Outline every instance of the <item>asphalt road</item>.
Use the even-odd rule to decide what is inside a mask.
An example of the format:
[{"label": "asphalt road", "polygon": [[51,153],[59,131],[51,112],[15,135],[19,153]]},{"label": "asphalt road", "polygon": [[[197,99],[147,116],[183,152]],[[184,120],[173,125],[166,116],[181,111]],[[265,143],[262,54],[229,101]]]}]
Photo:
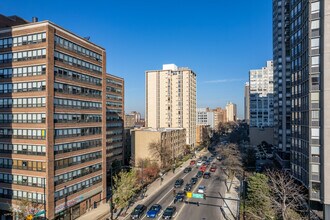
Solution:
[{"label": "asphalt road", "polygon": [[[223,179],[223,174],[218,165],[217,171],[213,173],[211,172],[211,179],[202,179],[199,185],[203,185],[206,186],[206,200],[202,199],[189,199],[188,201],[196,202],[199,201],[199,207],[194,204],[184,204],[175,219],[182,220],[188,219],[191,220],[223,220],[222,213],[220,207],[223,207],[223,200],[220,198],[225,195],[225,185]],[[197,194],[197,187],[193,192]]]},{"label": "asphalt road", "polygon": [[[176,192],[183,191],[185,184],[189,182],[191,178],[195,176],[199,168],[193,167],[191,172],[187,173],[183,173],[183,168],[175,172],[181,172],[177,177],[166,184],[159,186],[159,191],[145,200],[144,205],[146,205],[148,209],[154,204],[160,204],[162,207],[162,211],[166,209],[166,207],[171,206],[175,206],[177,210],[175,215],[173,219],[178,220],[213,220],[222,219],[222,215],[221,213],[220,206],[222,206],[223,202],[220,198],[219,191],[223,196],[225,193],[225,186],[222,180],[222,172],[217,165],[218,169],[213,174],[211,171],[211,178],[207,179],[199,178],[197,183],[193,187],[192,192],[197,193],[198,186],[202,185],[206,185],[206,200],[202,199],[190,199],[186,198],[187,201],[192,202],[198,202],[201,204],[198,206],[195,204],[191,204],[183,202],[178,202],[173,205],[174,199],[173,192],[175,180],[181,178],[185,181],[181,188],[176,188]],[[146,220],[149,219],[145,215],[141,219]],[[162,212],[156,219],[161,219]],[[214,158],[215,163],[220,164]],[[206,156],[210,156],[209,152]],[[125,219],[130,219],[129,216]],[[137,204],[133,205],[136,206]]]}]

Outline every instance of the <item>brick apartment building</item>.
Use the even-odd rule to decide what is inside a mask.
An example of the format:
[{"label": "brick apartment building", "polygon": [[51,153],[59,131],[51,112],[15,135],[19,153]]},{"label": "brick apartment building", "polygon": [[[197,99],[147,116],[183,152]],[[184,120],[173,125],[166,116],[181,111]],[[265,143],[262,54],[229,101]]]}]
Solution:
[{"label": "brick apartment building", "polygon": [[[0,14],[0,193],[0,216],[6,213],[21,200],[27,200],[39,205],[40,213],[45,213],[48,219],[74,219],[88,211],[92,207],[106,200],[106,162],[116,158],[122,160],[119,151],[119,146],[111,148],[112,142],[107,142],[107,127],[111,122],[107,123],[108,109],[120,109],[119,115],[123,115],[123,99],[117,101],[122,104],[112,104],[105,94],[112,94],[107,92],[109,79],[117,77],[106,74],[106,56],[105,49],[49,21],[33,22],[28,22],[16,16],[7,17]],[[121,84],[113,87],[122,87],[120,94],[123,98],[123,80],[118,78]],[[112,148],[116,149],[116,153],[112,154]],[[121,120],[118,115],[117,120]],[[119,127],[120,123],[115,125]]]}]

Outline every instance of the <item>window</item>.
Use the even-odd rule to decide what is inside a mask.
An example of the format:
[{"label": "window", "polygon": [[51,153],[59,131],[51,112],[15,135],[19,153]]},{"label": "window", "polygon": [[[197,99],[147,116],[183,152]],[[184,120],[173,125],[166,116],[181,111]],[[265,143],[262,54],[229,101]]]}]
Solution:
[{"label": "window", "polygon": [[311,46],[312,48],[319,47],[319,42],[320,44],[319,40],[321,39],[317,38],[312,38],[311,41]]},{"label": "window", "polygon": [[311,139],[319,139],[319,128],[311,128]]},{"label": "window", "polygon": [[312,2],[311,5],[311,13],[315,13],[319,12],[320,8],[320,2]]},{"label": "window", "polygon": [[320,25],[319,20],[315,20],[311,21],[311,29],[319,29]]},{"label": "window", "polygon": [[311,62],[312,60],[312,66],[319,66],[319,56],[313,56]]}]

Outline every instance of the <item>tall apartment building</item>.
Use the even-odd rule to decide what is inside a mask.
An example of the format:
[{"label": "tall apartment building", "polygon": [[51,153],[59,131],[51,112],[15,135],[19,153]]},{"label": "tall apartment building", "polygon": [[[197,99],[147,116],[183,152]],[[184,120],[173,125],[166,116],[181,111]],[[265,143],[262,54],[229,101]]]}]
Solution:
[{"label": "tall apartment building", "polygon": [[137,123],[141,121],[141,114],[139,112],[133,111],[131,113],[127,114],[125,114],[125,127],[134,127]]},{"label": "tall apartment building", "polygon": [[247,82],[245,83],[244,92],[244,120],[248,123],[249,123],[250,117],[250,87],[249,82]]},{"label": "tall apartment building", "polygon": [[197,125],[209,125],[212,129],[216,128],[214,126],[214,112],[208,108],[197,108]]},{"label": "tall apartment building", "polygon": [[226,106],[226,111],[227,121],[229,122],[233,121],[234,123],[237,119],[237,108],[236,104],[232,103],[233,102],[228,102]]},{"label": "tall apartment building", "polygon": [[110,181],[111,175],[110,166],[112,166],[114,162],[117,163],[117,166],[123,164],[124,160],[124,119],[124,79],[107,73],[106,78],[106,126],[106,154],[107,180],[107,185],[110,186]]},{"label": "tall apartment building", "polygon": [[251,70],[249,72],[250,97],[250,127],[256,127],[260,128],[267,127],[273,127],[273,117],[274,119],[273,110],[273,65],[272,61],[267,61],[266,67],[262,67],[261,69]]},{"label": "tall apartment building", "polygon": [[223,123],[228,122],[227,115],[227,110],[225,109],[223,109],[219,107],[217,108],[212,110],[214,115],[214,125],[215,129],[218,129],[220,123]]},{"label": "tall apartment building", "polygon": [[290,70],[291,66],[290,49],[290,19],[289,21],[290,10],[289,1],[279,0],[281,1],[273,1],[273,51],[274,85],[274,145],[276,149],[276,159],[284,169],[290,169],[289,159],[290,161],[291,133],[291,74]]},{"label": "tall apartment building", "polygon": [[[273,0],[273,25],[278,27],[286,25],[285,21],[289,21],[290,29],[283,28],[278,30],[285,39],[290,39],[290,43],[287,46],[282,43],[274,44],[274,54],[279,46],[284,51],[290,51],[290,57],[287,61],[290,66],[291,84],[290,91],[288,90],[283,96],[287,93],[291,92],[291,149],[290,165],[292,176],[294,177],[304,185],[309,192],[309,197],[311,206],[318,205],[323,208],[323,219],[330,219],[330,176],[326,174],[330,166],[330,150],[328,147],[330,140],[330,111],[329,107],[330,97],[330,30],[328,27],[330,23],[330,2],[326,0]],[[284,57],[278,57],[276,67],[280,70],[283,66]],[[280,14],[281,20],[275,15]],[[290,13],[287,12],[282,10],[290,10]]]},{"label": "tall apartment building", "polygon": [[83,214],[92,206],[106,197],[106,107],[105,103],[106,79],[106,61],[105,49],[49,21],[43,21],[12,26],[8,23],[0,27],[0,184],[0,214],[2,215],[20,200],[24,199],[39,204],[40,212],[46,212],[47,219],[74,219]]},{"label": "tall apartment building", "polygon": [[156,70],[146,71],[146,127],[158,128],[167,127],[185,128],[187,133],[186,138],[186,144],[195,147],[196,135],[196,74],[191,70],[187,68],[179,68],[173,64],[163,65],[163,70]]}]

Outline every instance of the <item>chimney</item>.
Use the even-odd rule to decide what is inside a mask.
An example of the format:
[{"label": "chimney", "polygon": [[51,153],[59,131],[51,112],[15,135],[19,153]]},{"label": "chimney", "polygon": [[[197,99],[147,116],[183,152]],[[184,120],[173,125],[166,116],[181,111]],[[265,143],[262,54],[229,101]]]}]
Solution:
[{"label": "chimney", "polygon": [[38,17],[32,17],[32,23],[38,22]]}]

